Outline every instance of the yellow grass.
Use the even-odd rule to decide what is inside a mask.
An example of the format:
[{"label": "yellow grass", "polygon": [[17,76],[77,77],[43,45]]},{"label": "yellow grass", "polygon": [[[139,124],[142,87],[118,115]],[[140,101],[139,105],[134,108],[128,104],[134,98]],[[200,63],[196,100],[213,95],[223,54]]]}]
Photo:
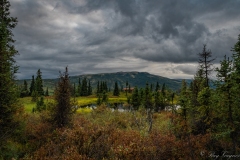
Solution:
[{"label": "yellow grass", "polygon": [[[75,100],[76,101],[78,106],[83,107],[92,104],[96,104],[98,98],[95,96],[89,96],[85,97],[76,97]],[[32,109],[36,106],[36,102],[32,102],[32,97],[26,97],[22,98],[19,98],[20,103],[23,104],[24,107],[26,112],[32,112]],[[127,98],[122,95],[118,97],[113,96],[109,95],[108,102],[111,103],[123,103],[127,102]],[[49,102],[53,101],[53,97],[44,97],[44,103],[47,104]],[[81,109],[76,112],[80,113],[87,113],[91,112],[87,109]]]},{"label": "yellow grass", "polygon": [[82,114],[86,114],[91,112],[93,110],[89,108],[79,108],[77,111],[77,113]]}]

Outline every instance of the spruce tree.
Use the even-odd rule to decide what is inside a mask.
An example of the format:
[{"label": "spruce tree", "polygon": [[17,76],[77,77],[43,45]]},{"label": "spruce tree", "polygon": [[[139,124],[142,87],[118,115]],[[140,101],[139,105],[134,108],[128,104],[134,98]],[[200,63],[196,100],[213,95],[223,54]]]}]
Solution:
[{"label": "spruce tree", "polygon": [[28,91],[28,85],[26,80],[24,80],[24,84],[23,89],[24,91]]},{"label": "spruce tree", "polygon": [[71,86],[68,73],[68,69],[66,66],[66,69],[64,73],[60,73],[59,81],[54,93],[56,104],[53,109],[52,112],[52,119],[53,123],[56,127],[61,128],[67,126],[71,123],[71,119],[73,111],[71,103]]},{"label": "spruce tree", "polygon": [[40,99],[41,100],[37,100],[36,107],[36,111],[40,112],[44,110],[46,110],[46,105],[44,103],[44,99],[42,95]]},{"label": "spruce tree", "polygon": [[156,92],[160,90],[160,87],[159,82],[157,82],[155,90]]},{"label": "spruce tree", "polygon": [[126,89],[125,87],[126,91],[125,89],[126,93],[126,97],[127,95],[127,93],[128,81],[126,81]]},{"label": "spruce tree", "polygon": [[113,96],[119,96],[120,94],[118,86],[118,84],[119,83],[115,82],[114,91],[113,92]]},{"label": "spruce tree", "polygon": [[197,71],[192,82],[190,83],[190,87],[189,87],[191,95],[190,93],[190,105],[192,108],[191,107],[192,113],[192,115],[195,114],[195,113],[197,109],[196,107],[198,107],[200,105],[197,99],[199,93],[206,85],[204,75],[203,69],[200,67]]},{"label": "spruce tree", "polygon": [[203,73],[205,80],[205,87],[209,87],[209,76],[213,70],[213,67],[212,67],[214,59],[211,59],[212,55],[212,52],[211,51],[206,49],[206,45],[203,46],[203,50],[200,54],[199,52],[199,65],[203,72]]},{"label": "spruce tree", "polygon": [[197,55],[199,55],[199,59],[198,64],[199,62],[199,68],[197,71],[192,84],[190,86],[190,91],[191,95],[190,102],[191,102],[189,106],[191,107],[190,110],[192,118],[193,126],[193,133],[196,134],[206,134],[209,129],[211,128],[212,120],[212,92],[210,88],[209,87],[210,78],[208,77],[210,76],[212,71],[213,71],[213,63],[211,63],[215,60],[210,57],[212,57],[212,53],[211,51],[206,49],[206,45],[204,45],[203,48],[202,52]]},{"label": "spruce tree", "polygon": [[87,80],[85,77],[82,81],[81,94],[81,96],[87,96],[88,94],[88,89]]},{"label": "spruce tree", "polygon": [[181,91],[179,98],[179,104],[181,107],[181,115],[185,121],[186,119],[187,121],[188,109],[188,101],[189,103],[188,99],[187,88],[187,84],[185,80],[182,80]]},{"label": "spruce tree", "polygon": [[103,90],[106,92],[108,92],[107,82],[105,81],[104,80],[103,86]]},{"label": "spruce tree", "polygon": [[108,101],[108,96],[106,92],[107,91],[103,91],[102,96],[102,101],[101,102],[107,103]]},{"label": "spruce tree", "polygon": [[166,106],[166,101],[165,103],[166,99],[166,88],[165,83],[164,83],[161,90],[160,99],[161,102],[160,105],[161,103],[160,108],[162,110],[164,110]]},{"label": "spruce tree", "polygon": [[153,84],[151,82],[150,89],[151,93],[153,90]]},{"label": "spruce tree", "polygon": [[81,96],[81,87],[82,89],[81,85],[82,87],[81,83],[81,79],[79,78],[77,92],[78,94],[76,95]]},{"label": "spruce tree", "polygon": [[144,105],[146,109],[148,109],[152,110],[153,109],[152,98],[152,92],[150,90],[148,82],[146,84],[145,90],[144,101]]},{"label": "spruce tree", "polygon": [[44,95],[43,85],[42,76],[42,71],[41,73],[40,69],[38,69],[36,78],[35,82],[36,90],[38,93],[38,95]]},{"label": "spruce tree", "polygon": [[155,112],[158,112],[160,107],[161,107],[160,93],[159,88],[160,87],[158,83],[158,81],[155,89],[154,100],[154,108]]},{"label": "spruce tree", "polygon": [[144,102],[144,107],[146,108],[147,114],[147,118],[149,125],[148,133],[149,132],[151,132],[152,128],[153,119],[152,114],[153,107],[152,96],[152,91],[151,93],[149,86],[147,81],[145,89]]},{"label": "spruce tree", "polygon": [[131,104],[134,110],[138,110],[141,103],[138,89],[139,88],[135,87],[133,93],[131,97]]},{"label": "spruce tree", "polygon": [[103,93],[103,82],[101,80],[100,85],[100,90],[99,88],[100,93]]},{"label": "spruce tree", "polygon": [[97,104],[99,107],[102,103],[101,94],[98,94]]},{"label": "spruce tree", "polygon": [[107,83],[106,81],[105,84],[105,89],[107,93],[109,90]]},{"label": "spruce tree", "polygon": [[90,79],[88,82],[88,96],[91,95],[92,95],[92,89]]},{"label": "spruce tree", "polygon": [[31,84],[29,90],[29,95],[31,96],[33,91],[35,90],[35,79],[33,74],[32,77]]},{"label": "spruce tree", "polygon": [[5,146],[5,142],[7,142],[8,138],[12,136],[14,132],[18,129],[19,123],[15,119],[16,113],[18,112],[20,105],[17,104],[17,96],[18,98],[17,86],[15,83],[15,78],[14,74],[17,72],[18,68],[15,64],[15,60],[14,58],[18,53],[13,44],[14,44],[13,35],[12,31],[17,24],[17,19],[10,16],[10,5],[9,1],[5,0],[1,0],[0,7],[0,154],[3,158],[5,156],[2,150]]},{"label": "spruce tree", "polygon": [[217,76],[216,87],[216,92],[218,99],[219,104],[218,102],[217,110],[219,111],[218,115],[220,118],[222,123],[227,123],[226,128],[221,125],[221,131],[224,132],[228,132],[230,128],[228,128],[233,126],[234,119],[233,115],[234,107],[233,102],[234,104],[234,95],[232,91],[233,91],[233,82],[231,78],[232,68],[232,61],[226,58],[226,56],[225,54],[223,61],[220,61],[220,68],[217,67],[216,69],[217,73],[216,78]]},{"label": "spruce tree", "polygon": [[140,88],[140,94],[141,104],[143,102],[144,96],[144,89],[142,88]]},{"label": "spruce tree", "polygon": [[98,96],[100,93],[100,85],[98,80],[97,85],[97,92],[96,92]]}]

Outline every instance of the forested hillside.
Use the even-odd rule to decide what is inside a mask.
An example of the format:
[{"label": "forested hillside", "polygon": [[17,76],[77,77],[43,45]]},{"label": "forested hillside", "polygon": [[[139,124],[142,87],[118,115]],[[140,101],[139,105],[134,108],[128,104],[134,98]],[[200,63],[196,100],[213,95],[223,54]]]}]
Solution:
[{"label": "forested hillside", "polygon": [[[109,88],[112,89],[114,88],[114,82],[118,82],[120,88],[124,88],[126,84],[127,81],[131,87],[133,87],[138,86],[136,87],[141,88],[145,87],[146,83],[152,84],[155,86],[157,82],[161,85],[165,84],[169,89],[175,90],[175,91],[180,89],[181,84],[181,80],[170,79],[168,78],[150,74],[146,72],[119,72],[115,73],[109,73],[95,74],[91,74],[75,76],[70,76],[71,84],[75,83],[77,85],[79,81],[79,77],[81,81],[85,78],[90,81],[93,88],[96,89],[98,81],[102,81],[107,82]],[[43,79],[43,83],[44,87],[48,87],[48,88],[53,90],[58,80],[57,78],[55,79],[44,79],[44,76]],[[24,84],[24,80],[20,80],[17,82],[20,86]],[[31,79],[26,80],[28,84],[31,84]]]}]

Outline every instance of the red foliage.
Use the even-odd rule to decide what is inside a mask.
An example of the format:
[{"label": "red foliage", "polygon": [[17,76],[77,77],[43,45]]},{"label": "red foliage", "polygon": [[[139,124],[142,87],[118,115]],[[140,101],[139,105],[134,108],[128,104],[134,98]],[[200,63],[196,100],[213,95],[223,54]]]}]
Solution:
[{"label": "red foliage", "polygon": [[201,153],[207,153],[206,145],[209,139],[210,135],[195,136],[188,134],[184,137],[181,138],[177,137],[172,133],[161,133],[160,131],[154,130],[148,134],[142,134],[139,130],[125,129],[116,127],[117,122],[108,123],[105,125],[96,124],[80,116],[74,118],[73,124],[72,128],[63,128],[52,131],[49,123],[39,123],[37,119],[31,118],[27,127],[27,136],[30,144],[29,156],[25,159],[67,159],[71,160],[78,159],[88,160],[95,159],[121,159],[128,160],[137,159],[135,160],[148,159],[154,160],[163,159],[201,159]]}]

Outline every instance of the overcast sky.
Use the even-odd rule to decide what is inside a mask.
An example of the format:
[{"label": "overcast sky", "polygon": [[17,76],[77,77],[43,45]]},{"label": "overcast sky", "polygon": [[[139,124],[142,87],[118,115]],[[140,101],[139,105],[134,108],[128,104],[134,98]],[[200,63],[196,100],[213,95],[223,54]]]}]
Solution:
[{"label": "overcast sky", "polygon": [[237,41],[237,38],[240,33],[240,0],[10,0],[11,6],[11,15],[18,18],[18,24],[14,31],[15,45],[20,54],[16,57],[17,63],[20,67],[17,79],[30,78],[33,74],[35,75],[38,69],[41,69],[44,78],[57,78],[59,71],[64,71],[65,66],[68,66],[70,75],[75,75],[127,71],[142,71],[171,78],[192,78],[196,71],[198,58],[197,54],[202,51],[203,44],[207,44],[207,48],[211,50],[216,59],[215,63],[219,63],[225,54],[228,56],[232,55],[231,49]]}]

